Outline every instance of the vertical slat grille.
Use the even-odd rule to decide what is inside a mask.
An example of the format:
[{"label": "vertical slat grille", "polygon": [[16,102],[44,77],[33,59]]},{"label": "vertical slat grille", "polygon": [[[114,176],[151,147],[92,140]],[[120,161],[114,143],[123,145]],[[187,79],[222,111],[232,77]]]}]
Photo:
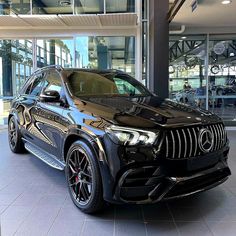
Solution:
[{"label": "vertical slat grille", "polygon": [[211,148],[210,152],[214,152],[223,148],[227,141],[227,137],[225,129],[223,124],[215,124],[213,125],[202,126],[200,127],[182,128],[174,129],[170,131],[166,131],[166,135],[164,143],[162,149],[164,155],[168,158],[175,159],[179,159],[193,157],[200,155],[207,154],[202,151],[199,145],[199,131],[204,128],[210,130],[213,136],[214,142],[212,149]]}]

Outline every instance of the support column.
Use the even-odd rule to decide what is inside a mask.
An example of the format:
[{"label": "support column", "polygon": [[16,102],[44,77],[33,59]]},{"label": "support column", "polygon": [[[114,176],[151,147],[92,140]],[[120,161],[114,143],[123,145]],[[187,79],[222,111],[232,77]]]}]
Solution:
[{"label": "support column", "polygon": [[56,44],[55,40],[50,40],[50,58],[49,62],[50,60],[50,65],[55,65],[56,64],[55,57],[55,42]]},{"label": "support column", "polygon": [[107,46],[100,44],[98,44],[97,47],[97,51],[98,65],[98,69],[99,69],[103,70],[108,69],[108,50]]},{"label": "support column", "polygon": [[11,41],[9,40],[3,40],[3,46],[5,50],[3,55],[2,56],[2,68],[3,90],[3,96],[11,96],[13,95],[12,80],[12,65],[11,48]]},{"label": "support column", "polygon": [[149,81],[148,86],[151,90],[162,98],[167,98],[169,95],[169,73],[168,69],[169,63],[169,27],[168,16],[167,16],[169,8],[169,1],[164,0],[149,0]]}]

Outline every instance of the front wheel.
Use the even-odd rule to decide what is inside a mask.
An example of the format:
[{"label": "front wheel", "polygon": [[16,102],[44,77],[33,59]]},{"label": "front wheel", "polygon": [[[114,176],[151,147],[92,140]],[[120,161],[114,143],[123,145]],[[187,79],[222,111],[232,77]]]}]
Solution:
[{"label": "front wheel", "polygon": [[77,141],[73,143],[68,152],[67,156],[65,172],[70,195],[75,205],[82,211],[86,213],[94,213],[102,209],[104,203],[103,196],[102,183],[98,163],[96,156],[93,150],[85,142],[81,141]]},{"label": "front wheel", "polygon": [[21,138],[21,134],[17,123],[14,117],[15,116],[12,116],[9,121],[8,126],[8,139],[10,148],[12,152],[17,153],[24,153],[25,151],[24,145],[22,140]]}]

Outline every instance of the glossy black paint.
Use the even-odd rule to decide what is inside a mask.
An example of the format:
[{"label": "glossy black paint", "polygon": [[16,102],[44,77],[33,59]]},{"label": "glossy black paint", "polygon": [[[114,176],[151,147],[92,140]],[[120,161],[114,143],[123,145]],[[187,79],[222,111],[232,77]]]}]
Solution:
[{"label": "glossy black paint", "polygon": [[[114,125],[160,132],[164,139],[165,131],[181,127],[191,127],[222,123],[221,119],[217,116],[207,111],[198,109],[194,109],[189,106],[177,103],[167,99],[162,101],[158,96],[152,95],[145,97],[126,97],[78,98],[73,96],[69,91],[67,77],[68,70],[49,68],[40,71],[36,73],[45,73],[56,70],[60,76],[63,88],[63,98],[57,102],[46,102],[38,96],[25,95],[24,92],[31,79],[26,83],[21,92],[13,101],[9,117],[15,116],[19,126],[24,141],[32,143],[43,149],[65,164],[66,154],[71,144],[76,140],[81,139],[87,142],[95,151],[98,160],[103,183],[104,199],[111,202],[154,202],[165,198],[165,196],[175,184],[179,182],[178,178],[182,177],[186,179],[192,176],[204,176],[207,171],[211,170],[212,173],[219,170],[218,164],[220,164],[224,173],[223,177],[203,186],[194,192],[202,191],[219,184],[226,179],[230,172],[227,165],[227,158],[229,147],[227,143],[222,150],[197,157],[182,160],[168,160],[163,156],[157,155],[157,146],[144,146],[126,147],[113,143],[105,131],[105,128]],[[131,201],[125,200],[121,197],[121,185],[125,175],[131,170],[147,168],[160,168],[159,181],[164,187],[147,200],[143,201],[138,198]],[[94,73],[103,73],[99,71],[91,71]],[[140,189],[136,191],[144,191]]]}]

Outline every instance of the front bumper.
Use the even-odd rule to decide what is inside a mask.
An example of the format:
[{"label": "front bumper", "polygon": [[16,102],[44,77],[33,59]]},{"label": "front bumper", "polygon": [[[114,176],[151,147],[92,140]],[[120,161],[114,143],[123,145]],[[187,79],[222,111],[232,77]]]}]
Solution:
[{"label": "front bumper", "polygon": [[[174,170],[175,163],[174,161],[172,166],[167,162],[157,164],[153,163],[136,165],[126,168],[117,180],[114,187],[112,201],[118,203],[132,203],[136,204],[153,203],[163,200],[183,197],[207,190],[216,186],[226,181],[231,172],[227,164],[228,146],[218,153],[212,154],[206,157],[198,157],[194,160],[186,160],[185,163],[185,170],[181,173]],[[204,161],[208,159],[214,160],[214,162]],[[182,167],[184,165],[182,161]]]}]

